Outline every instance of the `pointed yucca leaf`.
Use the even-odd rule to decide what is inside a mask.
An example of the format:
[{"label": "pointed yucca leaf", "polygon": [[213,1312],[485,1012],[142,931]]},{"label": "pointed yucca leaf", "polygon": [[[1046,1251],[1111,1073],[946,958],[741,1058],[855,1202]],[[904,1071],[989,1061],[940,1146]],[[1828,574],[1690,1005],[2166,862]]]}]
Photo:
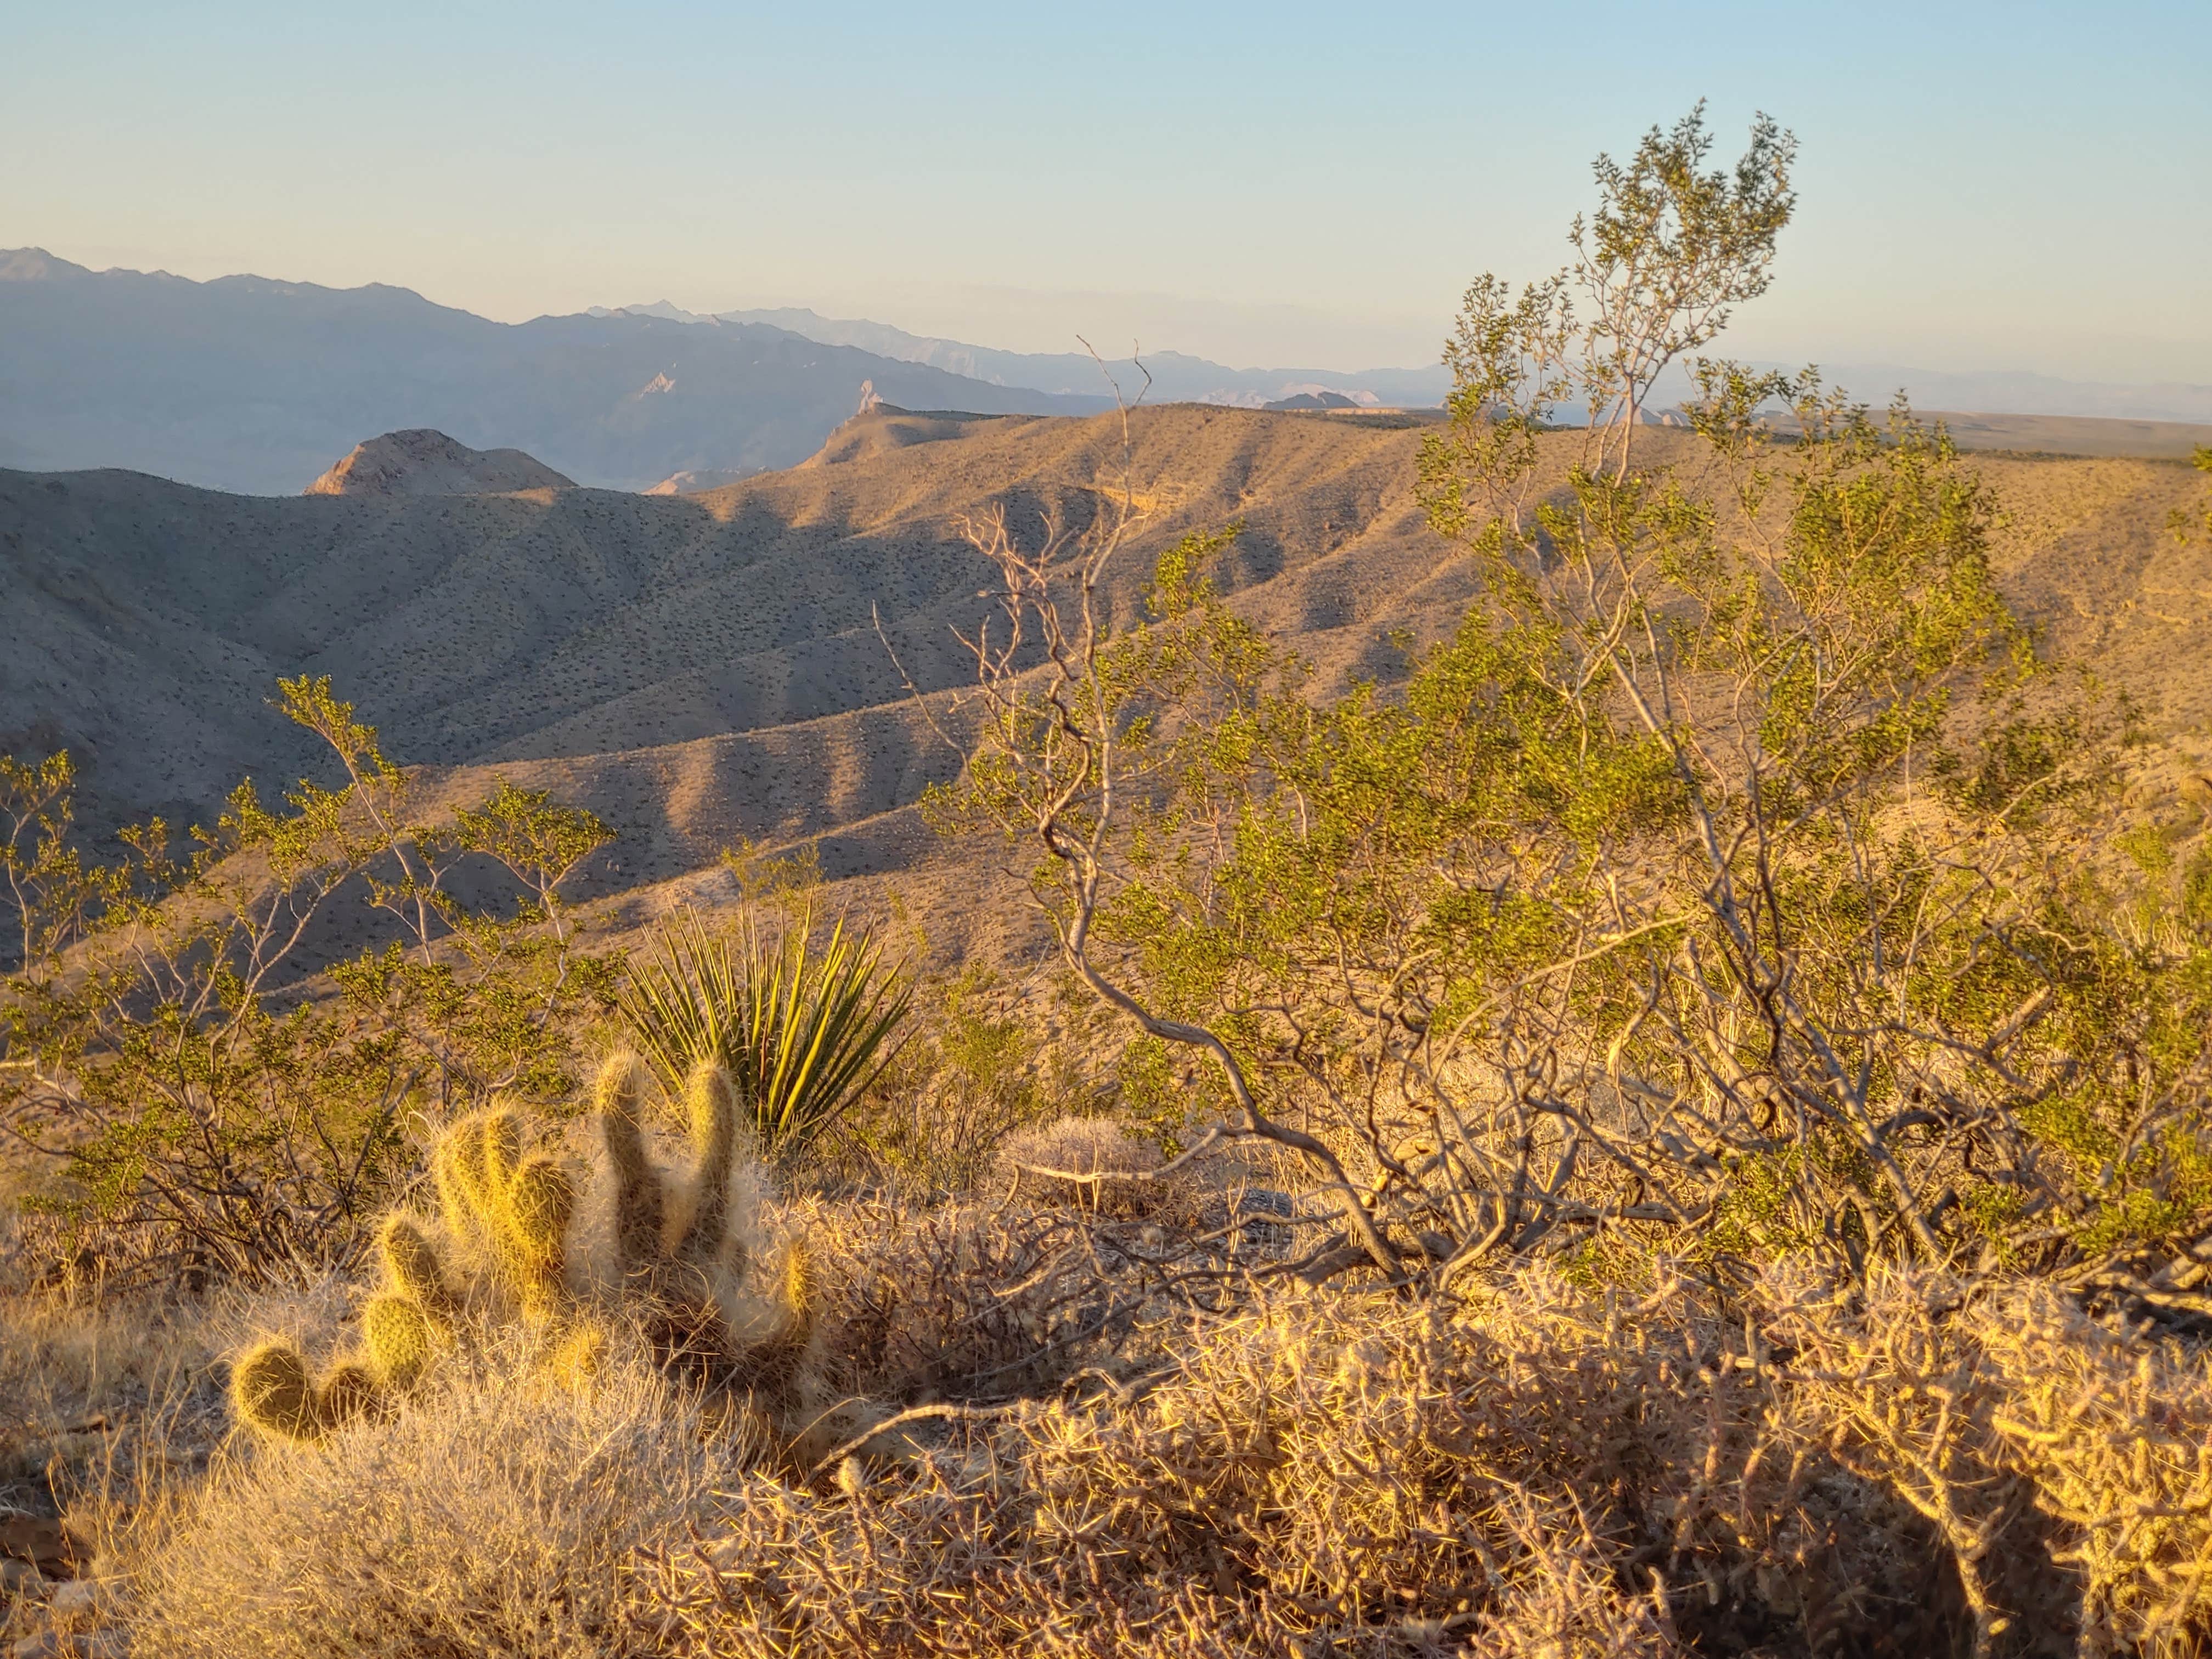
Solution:
[{"label": "pointed yucca leaf", "polygon": [[840,921],[819,951],[813,949],[806,915],[769,946],[748,921],[732,941],[711,935],[696,914],[686,910],[671,922],[620,998],[619,1006],[647,1061],[672,1089],[702,1058],[713,1058],[726,1068],[764,1152],[785,1158],[800,1154],[854,1097],[873,1082],[897,1050],[884,1045],[911,1006],[912,988],[866,932],[855,940]]}]

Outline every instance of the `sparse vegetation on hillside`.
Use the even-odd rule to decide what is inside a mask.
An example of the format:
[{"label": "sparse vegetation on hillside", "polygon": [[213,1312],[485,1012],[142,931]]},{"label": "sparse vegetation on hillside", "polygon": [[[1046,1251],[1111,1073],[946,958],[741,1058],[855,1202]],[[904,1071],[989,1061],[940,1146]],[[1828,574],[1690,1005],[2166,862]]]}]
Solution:
[{"label": "sparse vegetation on hillside", "polygon": [[[21,909],[25,953],[0,1004],[0,1123],[46,1165],[24,1207],[51,1262],[82,1279],[267,1277],[353,1257],[368,1220],[410,1169],[409,1118],[427,1106],[447,1114],[502,1094],[556,1099],[571,1085],[574,1017],[612,990],[613,963],[578,950],[561,891],[579,865],[609,838],[598,819],[511,785],[437,823],[415,817],[410,783],[323,680],[283,683],[283,711],[326,744],[345,780],[335,789],[304,781],[274,812],[244,783],[213,830],[193,829],[183,854],[159,819],[125,834],[120,863],[89,864],[57,832],[68,817],[66,757],[0,776],[16,827],[7,870]],[[378,915],[389,943],[333,964],[317,962],[317,934],[343,894]]]},{"label": "sparse vegetation on hillside", "polygon": [[[954,981],[907,979],[856,917],[831,920],[818,870],[737,853],[738,927],[682,916],[627,964],[584,950],[568,885],[607,833],[596,818],[513,786],[450,817],[428,813],[325,682],[286,682],[286,707],[345,774],[267,812],[249,789],[184,862],[157,826],[103,866],[70,835],[65,762],[0,771],[24,963],[7,983],[0,1115],[46,1161],[21,1217],[3,1382],[40,1367],[44,1404],[0,1427],[82,1535],[86,1594],[10,1578],[14,1627],[123,1630],[155,1654],[1392,1656],[2191,1655],[2212,1642],[2212,869],[2203,801],[2140,787],[2148,746],[2136,710],[2060,673],[2000,588],[1997,499],[1936,426],[1704,360],[1688,433],[1639,433],[1644,389],[1765,286],[1791,204],[1792,141],[1762,118],[1740,164],[1716,171],[1697,112],[1599,173],[1575,267],[1526,289],[1478,281],[1449,354],[1458,394],[1423,451],[1417,498],[1472,600],[1455,630],[1345,696],[1221,591],[1243,534],[1234,521],[1170,540],[1133,615],[1127,568],[1145,511],[1133,455],[1038,544],[1009,511],[969,525],[1000,585],[964,707],[922,708],[966,763],[928,804],[941,829],[1012,850],[1058,950],[1053,1018],[973,964]],[[171,1310],[172,1367],[115,1375],[65,1358],[57,1328],[106,1332],[127,1276]],[[359,896],[391,933],[365,954],[315,955],[316,919]],[[112,1477],[126,1424],[137,1479],[94,1479],[78,1425],[98,1421]]]}]

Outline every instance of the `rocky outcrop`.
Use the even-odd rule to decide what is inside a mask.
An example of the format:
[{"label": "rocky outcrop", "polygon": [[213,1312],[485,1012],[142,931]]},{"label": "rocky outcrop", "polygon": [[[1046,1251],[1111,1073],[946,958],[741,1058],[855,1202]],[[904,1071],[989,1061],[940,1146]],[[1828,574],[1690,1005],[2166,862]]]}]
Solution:
[{"label": "rocky outcrop", "polygon": [[307,495],[396,496],[507,494],[532,489],[574,488],[573,481],[522,451],[508,447],[479,452],[438,431],[426,428],[391,432],[365,441],[306,488]]},{"label": "rocky outcrop", "polygon": [[722,489],[752,476],[763,469],[757,468],[699,469],[678,471],[641,493],[653,495],[691,495]]}]

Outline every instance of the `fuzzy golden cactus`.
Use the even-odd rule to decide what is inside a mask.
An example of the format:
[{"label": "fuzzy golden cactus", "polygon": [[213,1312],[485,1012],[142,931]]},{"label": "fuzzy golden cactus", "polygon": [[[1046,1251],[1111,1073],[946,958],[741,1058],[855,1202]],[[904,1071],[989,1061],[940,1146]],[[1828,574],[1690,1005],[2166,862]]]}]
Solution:
[{"label": "fuzzy golden cactus", "polygon": [[633,1057],[616,1056],[596,1083],[592,1137],[605,1164],[580,1198],[577,1176],[552,1150],[531,1150],[535,1127],[520,1111],[501,1106],[457,1121],[438,1139],[430,1160],[440,1212],[434,1219],[395,1212],[379,1231],[381,1283],[362,1310],[362,1351],[314,1382],[304,1358],[288,1345],[265,1342],[241,1361],[236,1392],[241,1419],[272,1433],[311,1440],[364,1410],[417,1389],[436,1360],[480,1322],[519,1315],[532,1329],[545,1375],[566,1387],[587,1387],[604,1368],[618,1325],[637,1328],[664,1361],[697,1371],[703,1384],[762,1395],[765,1408],[792,1394],[812,1342],[813,1265],[803,1245],[763,1233],[765,1181],[740,1141],[738,1104],[726,1073],[710,1062],[687,1079],[688,1156],[662,1162],[646,1128],[647,1071]]},{"label": "fuzzy golden cactus", "polygon": [[694,1066],[686,1082],[686,1104],[694,1164],[686,1188],[683,1229],[672,1243],[677,1255],[695,1258],[714,1253],[724,1238],[728,1215],[729,1189],[737,1157],[737,1100],[726,1072],[718,1063],[705,1060]]},{"label": "fuzzy golden cactus", "polygon": [[414,1303],[433,1322],[449,1325],[459,1309],[457,1290],[450,1284],[438,1252],[421,1223],[412,1214],[397,1212],[387,1218],[380,1232],[380,1254],[390,1290]]},{"label": "fuzzy golden cactus", "polygon": [[258,1430],[297,1441],[315,1441],[371,1409],[380,1400],[379,1384],[368,1369],[356,1361],[343,1361],[331,1366],[319,1381],[311,1376],[302,1356],[288,1342],[273,1339],[257,1344],[234,1366],[231,1388],[239,1417]]},{"label": "fuzzy golden cactus", "polygon": [[613,1212],[607,1228],[627,1292],[639,1297],[664,1353],[720,1376],[790,1374],[811,1338],[811,1266],[803,1248],[763,1237],[761,1226],[764,1182],[742,1139],[739,1103],[726,1071],[712,1060],[696,1064],[685,1079],[682,1105],[688,1132],[688,1158],[672,1166],[656,1163],[644,1132],[642,1103],[649,1073],[630,1056],[617,1055],[603,1068],[595,1091],[597,1136],[608,1165]]},{"label": "fuzzy golden cactus", "polygon": [[363,1337],[369,1360],[378,1376],[396,1388],[411,1389],[421,1378],[443,1343],[443,1334],[418,1304],[404,1297],[385,1292],[371,1299],[363,1314]]},{"label": "fuzzy golden cactus", "polygon": [[667,1200],[662,1177],[648,1155],[645,1141],[642,1097],[648,1075],[642,1063],[631,1055],[617,1054],[603,1067],[595,1089],[595,1121],[614,1181],[613,1243],[622,1272],[627,1276],[649,1271],[660,1255]]},{"label": "fuzzy golden cactus", "polygon": [[513,1109],[501,1108],[454,1123],[440,1139],[433,1157],[433,1172],[447,1228],[453,1237],[474,1246],[489,1260],[498,1283],[534,1326],[556,1322],[565,1306],[566,1241],[574,1203],[574,1184],[556,1158],[544,1152],[524,1154],[524,1120]]}]

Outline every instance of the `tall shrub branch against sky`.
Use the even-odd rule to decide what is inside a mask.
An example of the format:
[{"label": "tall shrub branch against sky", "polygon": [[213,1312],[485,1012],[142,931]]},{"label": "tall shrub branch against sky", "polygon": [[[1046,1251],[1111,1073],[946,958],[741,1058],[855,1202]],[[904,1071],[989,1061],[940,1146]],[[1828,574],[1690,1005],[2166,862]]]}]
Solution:
[{"label": "tall shrub branch against sky", "polygon": [[1803,140],[1805,202],[1772,293],[1741,316],[1735,349],[1754,358],[1890,361],[2118,380],[2212,381],[2211,11],[2198,0],[1852,7],[1416,4],[1357,11],[1321,5],[899,6],[469,4],[396,0],[371,12],[284,3],[70,5],[30,0],[9,11],[0,50],[0,246],[39,245],[80,263],[353,284],[383,280],[500,319],[666,298],[694,310],[793,303],[1006,348],[1066,350],[1075,331],[1245,362],[1346,368],[1430,362],[1470,272],[1549,270],[1561,262],[1553,204],[1587,195],[1589,155],[1630,152],[1647,125],[1708,96],[1716,131],[1733,137],[1766,108]]}]

